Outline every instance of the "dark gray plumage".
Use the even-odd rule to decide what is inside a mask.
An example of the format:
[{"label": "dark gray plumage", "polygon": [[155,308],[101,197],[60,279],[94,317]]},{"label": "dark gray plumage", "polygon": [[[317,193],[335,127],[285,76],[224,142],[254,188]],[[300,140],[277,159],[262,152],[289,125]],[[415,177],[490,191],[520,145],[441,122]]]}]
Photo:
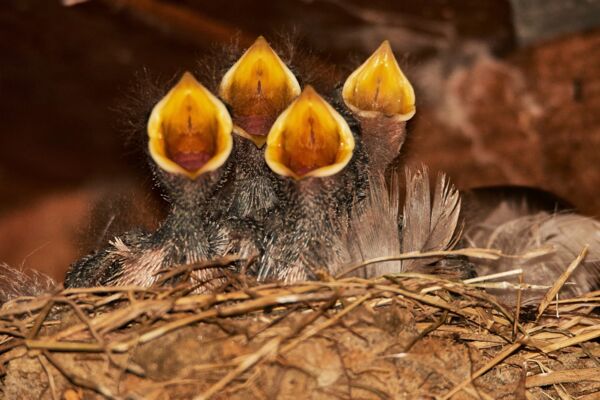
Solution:
[{"label": "dark gray plumage", "polygon": [[365,172],[359,161],[363,156],[358,149],[356,157],[346,169],[337,175],[320,178],[315,177],[297,181],[285,179],[286,194],[285,207],[280,218],[275,219],[268,226],[265,242],[265,250],[259,264],[258,278],[262,280],[276,280],[288,282],[315,279],[317,270],[330,268],[332,262],[336,261],[343,250],[339,238],[347,228],[350,214],[352,210],[359,207],[366,188]]},{"label": "dark gray plumage", "polygon": [[[130,232],[112,240],[108,247],[77,262],[70,269],[65,280],[65,287],[72,287],[110,285],[129,285],[150,286],[160,278],[159,272],[174,266],[212,260],[230,254],[236,254],[243,258],[254,256],[259,251],[254,240],[261,235],[252,224],[225,216],[212,205],[215,195],[228,179],[231,168],[226,166],[218,170],[204,175],[194,181],[182,176],[170,174],[154,167],[155,177],[171,206],[170,213],[155,233]],[[194,278],[205,290],[220,284],[225,280],[222,267],[202,268],[192,274]]]},{"label": "dark gray plumage", "polygon": [[218,200],[228,215],[234,216],[242,220],[248,220],[261,225],[279,208],[283,196],[281,187],[277,178],[268,167],[264,158],[264,150],[259,148],[250,140],[234,134],[234,147],[231,157],[234,164],[232,178],[226,188],[219,193]]}]

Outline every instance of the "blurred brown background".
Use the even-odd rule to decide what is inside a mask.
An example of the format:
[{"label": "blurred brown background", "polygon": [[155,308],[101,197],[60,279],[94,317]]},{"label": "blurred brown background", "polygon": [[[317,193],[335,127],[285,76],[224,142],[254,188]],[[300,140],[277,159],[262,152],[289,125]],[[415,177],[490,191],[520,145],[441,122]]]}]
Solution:
[{"label": "blurred brown background", "polygon": [[131,225],[155,226],[160,203],[151,192],[143,156],[125,146],[119,120],[127,117],[115,112],[139,72],[147,68],[153,75],[168,77],[194,66],[198,57],[237,38],[244,44],[263,33],[267,38],[291,31],[325,64],[337,65],[341,77],[374,50],[383,39],[389,39],[417,93],[417,116],[410,124],[410,141],[404,152],[408,163],[425,163],[433,169],[446,171],[461,188],[483,185],[516,184],[536,186],[555,192],[577,206],[583,214],[600,215],[600,37],[600,6],[598,1],[520,0],[387,1],[305,0],[286,1],[114,0],[69,1],[49,0],[4,0],[0,9],[0,123],[0,260],[15,266],[41,269],[60,279],[69,263],[84,253],[103,244],[114,233]]}]

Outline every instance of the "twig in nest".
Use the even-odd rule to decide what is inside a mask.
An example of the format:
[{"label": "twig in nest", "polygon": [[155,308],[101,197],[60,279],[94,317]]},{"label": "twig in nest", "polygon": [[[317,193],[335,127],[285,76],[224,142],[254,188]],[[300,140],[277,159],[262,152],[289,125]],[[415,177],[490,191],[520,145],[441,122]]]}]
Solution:
[{"label": "twig in nest", "polygon": [[372,297],[371,293],[367,293],[359,298],[341,311],[333,317],[318,325],[312,327],[308,330],[302,335],[289,343],[282,349],[282,353],[285,353],[289,351],[297,345],[302,342],[326,328],[335,324],[344,316],[367,300]]},{"label": "twig in nest", "polygon": [[159,270],[156,274],[163,274],[156,280],[156,285],[159,285],[169,280],[187,272],[204,269],[219,267],[225,267],[236,261],[246,260],[245,258],[235,255],[231,255],[207,261],[173,266],[166,269]]},{"label": "twig in nest", "polygon": [[[462,283],[466,284],[473,285],[480,282],[483,282],[500,278],[504,278],[510,276],[522,274],[522,269],[514,269],[516,270],[507,271],[499,273],[481,276],[473,278],[463,280]],[[442,289],[442,286],[434,286],[422,289],[421,292],[423,294]]]},{"label": "twig in nest", "polygon": [[509,324],[514,324],[518,329],[521,333],[526,334],[525,328],[515,320],[512,314],[504,307],[497,301],[495,297],[486,293],[482,292],[475,291],[471,292],[467,292],[464,287],[461,287],[457,285],[448,285],[445,289],[451,292],[465,296],[467,296],[482,300],[493,307],[496,311],[503,315]]},{"label": "twig in nest", "polygon": [[600,368],[588,368],[586,369],[566,370],[549,372],[531,376],[528,376],[525,383],[527,388],[550,385],[560,383],[570,383],[584,381],[593,381],[600,382]]},{"label": "twig in nest", "polygon": [[34,324],[32,328],[27,336],[28,339],[33,339],[39,332],[43,324],[50,312],[55,303],[53,299],[51,298],[44,307],[40,313],[37,317]]},{"label": "twig in nest", "polygon": [[361,262],[347,267],[334,278],[339,279],[361,268],[374,264],[383,262],[425,258],[444,257],[450,255],[459,255],[483,259],[496,260],[500,258],[503,254],[498,250],[478,248],[470,248],[466,249],[441,251],[419,252],[412,252],[401,254],[397,256],[393,256],[379,257],[367,260]]},{"label": "twig in nest", "polygon": [[56,386],[55,383],[54,378],[49,367],[44,355],[38,354],[37,358],[45,372],[47,376],[48,382],[53,400],[58,400],[59,398],[57,394]]},{"label": "twig in nest", "polygon": [[598,328],[593,329],[588,332],[569,338],[550,344],[540,349],[542,352],[547,353],[568,347],[576,345],[580,343],[588,342],[600,337],[600,327],[596,327]]},{"label": "twig in nest", "polygon": [[512,335],[513,333],[513,340],[515,339],[517,335],[517,331],[519,327],[519,321],[520,313],[522,302],[522,290],[521,288],[523,284],[523,275],[522,272],[519,276],[519,288],[517,294],[517,300],[514,319],[513,328]]},{"label": "twig in nest", "polygon": [[476,259],[497,260],[501,258],[528,259],[536,258],[554,252],[554,249],[550,247],[542,247],[520,254],[514,255],[502,253],[500,250],[485,248],[468,248],[451,250],[439,251],[417,252],[419,251],[405,253],[395,256],[379,257],[367,260],[361,262],[347,267],[340,273],[336,275],[336,279],[343,277],[359,269],[373,264],[391,261],[398,261],[411,259],[436,258],[450,256],[463,256]]},{"label": "twig in nest", "polygon": [[589,246],[586,245],[581,252],[576,258],[568,267],[559,277],[555,282],[551,288],[546,294],[540,303],[536,320],[539,320],[548,306],[558,293],[567,280],[578,266],[579,266],[587,254]]}]

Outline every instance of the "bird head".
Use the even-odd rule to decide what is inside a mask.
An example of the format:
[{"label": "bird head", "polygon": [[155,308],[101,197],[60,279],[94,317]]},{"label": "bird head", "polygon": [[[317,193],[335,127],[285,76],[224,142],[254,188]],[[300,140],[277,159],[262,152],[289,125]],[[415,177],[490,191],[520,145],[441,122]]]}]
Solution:
[{"label": "bird head", "polygon": [[225,74],[221,81],[219,88],[219,95],[231,108],[235,125],[235,132],[240,135],[254,142],[256,146],[260,148],[265,144],[267,135],[271,126],[277,117],[300,93],[300,85],[294,75],[275,52],[264,38],[260,36]]},{"label": "bird head", "polygon": [[187,71],[161,100],[154,106],[147,124],[148,142],[149,153],[157,176],[160,182],[166,189],[170,197],[179,197],[176,192],[183,190],[190,196],[207,196],[217,184],[224,174],[224,165],[230,155],[233,144],[232,135],[232,120],[224,104],[201,84]]},{"label": "bird head", "polygon": [[351,160],[355,145],[354,137],[345,119],[310,86],[307,86],[300,95],[277,119],[269,132],[265,154],[265,159],[271,170],[280,176],[291,178],[296,181],[305,180],[311,178],[323,178],[332,176],[343,170]]},{"label": "bird head", "polygon": [[364,117],[381,115],[398,120],[407,121],[415,115],[415,94],[412,86],[400,68],[387,39],[379,47],[365,62],[352,72],[343,85],[342,96],[345,103],[358,117]]},{"label": "bird head", "polygon": [[348,108],[352,111],[359,121],[361,126],[362,137],[369,160],[371,173],[382,174],[390,163],[398,156],[406,135],[406,122],[415,115],[415,95],[412,86],[400,68],[388,41],[384,41],[374,53],[348,77],[343,86],[342,97]]}]

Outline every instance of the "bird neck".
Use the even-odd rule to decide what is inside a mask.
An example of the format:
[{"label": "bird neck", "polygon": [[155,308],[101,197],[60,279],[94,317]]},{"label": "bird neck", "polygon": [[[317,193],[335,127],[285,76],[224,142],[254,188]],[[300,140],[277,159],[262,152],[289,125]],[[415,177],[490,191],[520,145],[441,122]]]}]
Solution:
[{"label": "bird neck", "polygon": [[209,214],[215,207],[214,194],[219,190],[222,174],[214,173],[191,180],[185,177],[163,173],[159,170],[156,177],[163,191],[165,199],[170,203],[170,210],[165,220],[157,232],[158,237],[163,237],[167,240],[180,240],[187,241],[204,235],[210,220]]},{"label": "bird neck", "polygon": [[214,222],[215,218],[208,217],[209,211],[204,204],[185,203],[179,202],[172,203],[170,211],[164,221],[153,235],[152,240],[154,243],[164,248],[169,256],[170,262],[174,264],[190,263],[211,258],[215,249],[212,242],[212,238],[216,236],[214,228],[215,226]]},{"label": "bird neck", "polygon": [[257,148],[255,144],[248,139],[236,135],[235,147],[233,183],[229,190],[223,191],[222,200],[228,204],[227,212],[242,219],[252,219],[262,224],[269,214],[279,203],[281,195],[277,180],[267,165],[264,159],[264,150]]},{"label": "bird neck", "polygon": [[264,148],[260,149],[250,140],[236,135],[234,140],[235,140],[236,151],[235,158],[236,158],[238,167],[235,174],[236,179],[240,180],[252,179],[257,172],[264,172],[266,168],[266,163],[264,159]]},{"label": "bird neck", "polygon": [[321,221],[332,216],[332,210],[335,210],[337,206],[336,197],[336,193],[339,189],[334,179],[329,178],[310,178],[294,182],[290,191],[291,195],[290,206],[294,208],[298,214],[309,220],[316,221]]}]

